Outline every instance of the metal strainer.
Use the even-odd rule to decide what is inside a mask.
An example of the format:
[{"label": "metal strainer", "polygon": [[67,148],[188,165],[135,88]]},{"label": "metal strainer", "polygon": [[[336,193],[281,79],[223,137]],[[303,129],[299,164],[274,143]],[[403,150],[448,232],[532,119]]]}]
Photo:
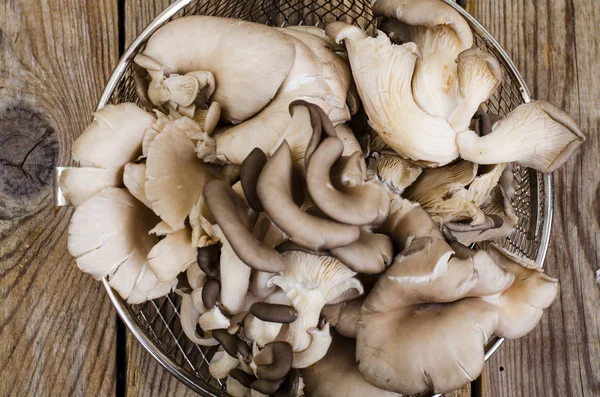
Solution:
[{"label": "metal strainer", "polygon": [[[161,14],[139,35],[120,60],[108,83],[97,107],[124,102],[138,102],[133,76],[132,61],[135,55],[142,50],[146,41],[161,26],[172,19],[192,14],[231,17],[277,26],[304,24],[323,28],[326,21],[341,20],[358,25],[367,32],[374,34],[377,22],[373,17],[369,0],[178,0]],[[130,305],[123,301],[105,280],[104,285],[120,316],[137,339],[167,370],[192,389],[204,396],[227,396],[222,383],[213,379],[208,372],[208,363],[216,348],[202,348],[187,340],[180,325],[179,316],[180,298],[174,294],[139,305]],[[512,235],[499,243],[507,250],[534,260],[541,268],[547,251],[552,217],[553,184],[551,175],[544,175],[530,169],[515,167],[515,195],[512,199],[519,221]],[[504,79],[499,89],[486,105],[490,111],[504,116],[520,104],[532,101],[525,83],[506,53],[492,36],[472,17],[452,1],[446,0],[448,4],[457,10],[468,22],[474,33],[476,45],[497,57],[503,67]],[[502,339],[494,338],[486,345],[486,359],[490,357],[502,343]]]}]

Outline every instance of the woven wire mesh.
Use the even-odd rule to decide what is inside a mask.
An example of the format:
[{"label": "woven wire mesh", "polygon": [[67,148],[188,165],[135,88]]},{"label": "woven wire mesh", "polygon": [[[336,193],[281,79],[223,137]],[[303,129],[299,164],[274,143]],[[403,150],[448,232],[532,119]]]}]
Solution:
[{"label": "woven wire mesh", "polygon": [[[197,0],[179,10],[172,19],[188,15],[208,15],[237,18],[274,26],[301,25],[311,25],[323,28],[328,21],[339,20],[358,25],[370,34],[374,34],[377,22],[373,17],[369,0],[364,1],[356,0]],[[141,329],[144,337],[153,343],[171,362],[165,364],[177,373],[183,372],[193,381],[195,390],[207,396],[226,396],[223,383],[212,378],[208,371],[209,360],[217,349],[201,347],[188,340],[182,331],[179,319],[180,297],[174,294],[139,305],[130,305],[121,301],[131,317]],[[511,236],[498,242],[503,248],[535,261],[540,245],[544,213],[544,180],[543,175],[527,168],[516,166],[514,170],[515,180],[515,193],[511,200],[519,220]],[[497,57],[503,69],[504,77],[500,88],[484,106],[485,110],[504,116],[524,102],[521,86],[517,77],[511,70],[509,62],[495,45],[474,30],[476,45]],[[133,77],[133,64],[129,61],[111,97],[111,103],[133,102],[139,104]],[[135,51],[136,54],[143,50],[143,43]],[[493,344],[493,339],[488,346]]]}]

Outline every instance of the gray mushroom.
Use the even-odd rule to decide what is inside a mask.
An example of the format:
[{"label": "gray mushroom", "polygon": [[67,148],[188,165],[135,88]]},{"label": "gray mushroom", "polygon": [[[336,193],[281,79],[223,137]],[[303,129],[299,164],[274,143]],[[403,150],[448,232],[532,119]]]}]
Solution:
[{"label": "gray mushroom", "polygon": [[277,381],[283,379],[288,373],[291,370],[293,358],[293,352],[292,347],[289,343],[280,341],[267,344],[259,353],[254,355],[251,367],[259,379],[270,381]]}]

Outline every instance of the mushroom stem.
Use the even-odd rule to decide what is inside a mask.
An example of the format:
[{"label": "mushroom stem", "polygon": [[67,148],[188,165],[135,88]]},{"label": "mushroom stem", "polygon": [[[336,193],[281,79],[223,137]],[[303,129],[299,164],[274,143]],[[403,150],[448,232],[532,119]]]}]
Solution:
[{"label": "mushroom stem", "polygon": [[240,199],[230,186],[223,181],[213,180],[205,185],[203,194],[207,205],[214,218],[237,255],[245,264],[257,270],[275,273],[283,269],[283,263],[279,254],[273,249],[266,246],[254,237],[250,231],[245,227],[245,221],[240,216]]},{"label": "mushroom stem", "polygon": [[308,332],[312,339],[308,348],[302,351],[293,353],[293,359],[292,368],[300,369],[309,367],[319,361],[326,355],[332,340],[330,332],[330,327],[327,322],[323,328],[324,329],[313,328],[309,329]]},{"label": "mushroom stem", "polygon": [[339,138],[327,137],[315,151],[308,164],[306,180],[309,193],[316,204],[326,215],[340,222],[355,225],[363,225],[381,222],[387,215],[389,208],[389,198],[383,186],[373,183],[366,183],[359,186],[350,187],[340,191],[334,188],[330,175],[332,167],[341,156],[343,149],[343,143]]},{"label": "mushroom stem", "polygon": [[359,240],[347,246],[331,249],[331,253],[343,262],[347,266],[358,273],[377,274],[385,270],[385,267],[390,264],[393,258],[393,245],[391,240],[386,234],[376,234],[361,228],[361,234]]},{"label": "mushroom stem", "polygon": [[570,116],[555,106],[547,102],[536,101],[521,105],[514,110],[505,118],[494,125],[492,133],[485,136],[479,137],[472,131],[466,130],[457,134],[457,143],[462,158],[479,164],[494,164],[514,162],[541,172],[550,173],[562,166],[575,151],[585,140],[583,133]]}]

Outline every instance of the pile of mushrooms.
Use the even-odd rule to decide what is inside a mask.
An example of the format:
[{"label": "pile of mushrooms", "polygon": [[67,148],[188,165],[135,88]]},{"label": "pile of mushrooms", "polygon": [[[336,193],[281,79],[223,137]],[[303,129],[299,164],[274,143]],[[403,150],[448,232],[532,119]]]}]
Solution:
[{"label": "pile of mushrooms", "polygon": [[[325,29],[297,26],[277,28],[225,18],[193,16],[176,19],[158,30],[135,59],[134,75],[141,108],[132,103],[106,106],[95,114],[93,122],[73,145],[73,157],[81,166],[64,170],[59,183],[64,196],[76,207],[70,224],[68,247],[80,269],[98,279],[104,279],[132,305],[176,292],[181,298],[180,318],[183,331],[194,344],[217,347],[208,369],[215,379],[225,379],[230,396],[399,396],[427,391],[446,393],[477,378],[484,367],[484,346],[490,337],[520,338],[533,329],[558,293],[558,283],[529,260],[508,253],[492,241],[510,236],[519,219],[512,202],[515,192],[514,167],[522,166],[548,173],[563,165],[585,137],[570,117],[554,106],[538,100],[518,107],[502,119],[484,106],[502,82],[502,67],[495,58],[474,46],[469,26],[455,10],[438,0],[375,0],[372,12],[382,20],[377,38],[367,36],[359,27],[332,21]],[[362,105],[370,127],[356,132],[346,124]]]}]

